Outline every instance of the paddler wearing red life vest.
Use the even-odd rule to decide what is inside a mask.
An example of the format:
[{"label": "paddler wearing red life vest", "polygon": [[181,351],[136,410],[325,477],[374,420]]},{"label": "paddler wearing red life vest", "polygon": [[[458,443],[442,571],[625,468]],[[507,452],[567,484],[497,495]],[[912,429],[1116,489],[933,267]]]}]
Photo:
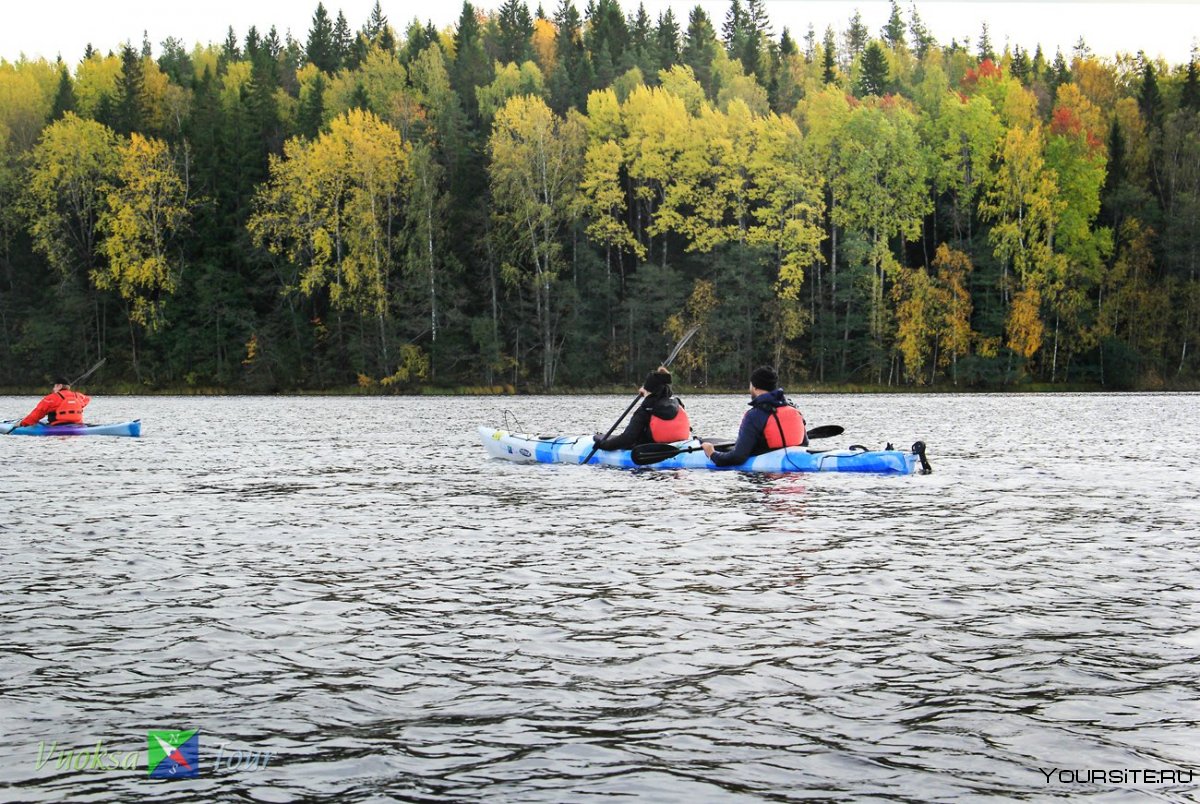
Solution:
[{"label": "paddler wearing red life vest", "polygon": [[25,416],[16,426],[29,426],[37,423],[45,416],[49,425],[79,424],[83,422],[83,409],[92,401],[89,396],[72,390],[69,380],[61,378],[56,381],[52,391],[41,400],[32,412]]},{"label": "paddler wearing red life vest", "polygon": [[743,463],[750,457],[787,446],[807,446],[806,424],[800,411],[787,401],[774,367],[762,366],[753,371],[750,378],[750,410],[743,415],[735,447],[727,452],[715,452],[712,443],[703,443],[704,453],[718,466],[728,466]]},{"label": "paddler wearing red life vest", "polygon": [[607,450],[631,449],[636,445],[650,443],[668,443],[686,440],[691,437],[690,421],[681,400],[674,396],[670,385],[672,378],[670,372],[661,366],[656,370],[649,373],[639,390],[643,400],[631,417],[626,429],[620,434],[604,440],[602,433],[593,434],[593,439],[597,444],[598,449]]}]

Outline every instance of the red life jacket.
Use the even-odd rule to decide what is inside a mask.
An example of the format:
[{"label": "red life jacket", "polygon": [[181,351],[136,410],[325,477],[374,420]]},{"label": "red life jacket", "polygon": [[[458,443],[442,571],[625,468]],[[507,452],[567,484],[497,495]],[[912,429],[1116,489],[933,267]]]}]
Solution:
[{"label": "red life jacket", "polygon": [[652,414],[650,418],[649,428],[653,443],[668,443],[686,440],[691,437],[690,422],[685,409],[680,404],[676,416],[672,419],[665,419]]},{"label": "red life jacket", "polygon": [[800,446],[804,443],[806,435],[806,425],[800,411],[790,405],[782,405],[769,414],[763,435],[769,449],[774,450],[786,446]]},{"label": "red life jacket", "polygon": [[83,422],[83,411],[91,398],[68,389],[52,395],[59,397],[55,408],[47,414],[48,422],[53,425],[70,424],[78,424]]}]

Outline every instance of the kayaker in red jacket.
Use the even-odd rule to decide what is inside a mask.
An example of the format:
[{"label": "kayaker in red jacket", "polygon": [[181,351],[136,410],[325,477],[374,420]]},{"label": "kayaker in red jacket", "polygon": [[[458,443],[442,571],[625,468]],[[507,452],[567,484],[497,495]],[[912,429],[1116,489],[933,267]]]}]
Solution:
[{"label": "kayaker in red jacket", "polygon": [[643,398],[641,404],[631,417],[625,431],[606,440],[601,432],[592,435],[598,449],[607,450],[629,449],[642,443],[669,443],[688,439],[691,435],[689,419],[681,401],[674,396],[670,385],[672,376],[664,366],[648,374],[639,391]]},{"label": "kayaker in red jacket", "polygon": [[41,400],[32,412],[19,421],[16,426],[29,426],[37,423],[45,416],[49,425],[78,424],[83,422],[83,410],[91,401],[90,396],[71,390],[70,381],[61,378],[56,381],[52,391]]}]

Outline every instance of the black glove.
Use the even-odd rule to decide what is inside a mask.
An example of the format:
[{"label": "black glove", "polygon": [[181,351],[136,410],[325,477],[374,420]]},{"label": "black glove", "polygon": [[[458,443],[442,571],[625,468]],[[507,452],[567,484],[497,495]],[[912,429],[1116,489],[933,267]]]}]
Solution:
[{"label": "black glove", "polygon": [[598,444],[605,440],[605,436],[597,431],[592,437],[593,442]]}]

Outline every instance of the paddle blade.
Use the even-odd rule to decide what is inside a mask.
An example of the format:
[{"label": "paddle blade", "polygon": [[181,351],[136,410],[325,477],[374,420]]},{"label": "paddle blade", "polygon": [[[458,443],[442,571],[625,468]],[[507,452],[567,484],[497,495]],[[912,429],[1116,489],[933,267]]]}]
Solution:
[{"label": "paddle blade", "polygon": [[685,450],[669,444],[644,444],[634,447],[631,453],[631,458],[635,465],[643,466],[659,462],[674,457]]},{"label": "paddle blade", "polygon": [[844,432],[844,427],[836,425],[826,425],[812,428],[807,431],[807,436],[810,440],[815,439],[819,439],[833,437],[840,435]]}]

